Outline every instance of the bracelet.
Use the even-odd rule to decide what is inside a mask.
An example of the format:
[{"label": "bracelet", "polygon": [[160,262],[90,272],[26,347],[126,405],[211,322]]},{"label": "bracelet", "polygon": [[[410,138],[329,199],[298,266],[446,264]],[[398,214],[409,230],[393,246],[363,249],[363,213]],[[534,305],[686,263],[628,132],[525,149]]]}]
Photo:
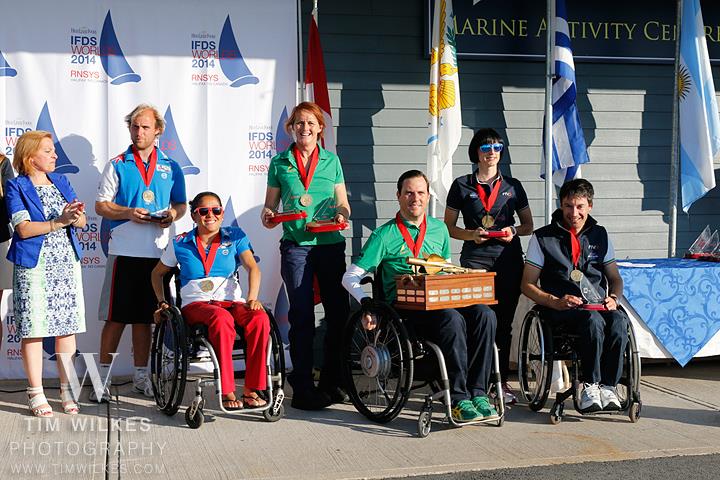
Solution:
[{"label": "bracelet", "polygon": [[612,298],[617,301],[618,299],[618,295],[617,295],[613,293],[612,293],[608,295],[611,299]]},{"label": "bracelet", "polygon": [[516,236],[517,234],[517,228],[516,230],[515,226],[510,226],[511,232],[513,236]]},{"label": "bracelet", "polygon": [[166,306],[170,307],[170,305],[166,300],[162,300],[158,302],[157,305],[158,308],[162,308],[163,305],[168,305]]}]

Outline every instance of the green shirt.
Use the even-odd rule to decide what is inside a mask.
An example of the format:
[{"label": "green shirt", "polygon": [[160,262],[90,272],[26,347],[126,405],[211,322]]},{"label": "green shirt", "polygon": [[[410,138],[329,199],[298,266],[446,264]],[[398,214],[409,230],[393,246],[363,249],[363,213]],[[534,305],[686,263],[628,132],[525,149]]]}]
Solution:
[{"label": "green shirt", "polygon": [[319,151],[317,164],[307,193],[311,195],[313,199],[312,205],[305,207],[299,203],[300,198],[306,191],[299,174],[296,161],[293,154],[294,142],[288,149],[276,155],[269,164],[267,186],[280,189],[282,205],[282,211],[303,211],[307,212],[307,218],[283,223],[283,240],[291,240],[300,245],[320,245],[340,243],[345,240],[339,231],[332,232],[312,233],[305,231],[305,223],[315,220],[331,219],[336,215],[335,186],[344,183],[343,171],[338,156],[318,146]]},{"label": "green shirt", "polygon": [[[355,265],[372,273],[377,272],[379,265],[386,300],[391,303],[395,300],[396,296],[395,276],[413,273],[412,267],[406,262],[406,258],[413,256],[412,252],[405,242],[394,218],[373,232],[365,244]],[[447,260],[451,257],[450,240],[448,230],[444,222],[438,219],[428,216],[426,232],[420,253],[421,258],[433,253],[440,255]],[[419,227],[402,219],[414,241],[419,233]]]}]

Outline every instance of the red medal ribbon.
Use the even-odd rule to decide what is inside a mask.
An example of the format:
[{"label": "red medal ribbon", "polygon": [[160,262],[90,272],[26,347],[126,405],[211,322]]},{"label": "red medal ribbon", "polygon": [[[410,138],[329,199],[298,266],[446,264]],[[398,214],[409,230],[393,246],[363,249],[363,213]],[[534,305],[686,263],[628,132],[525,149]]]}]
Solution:
[{"label": "red medal ribbon", "polygon": [[149,158],[149,164],[146,170],[145,165],[142,160],[136,147],[133,144],[132,151],[135,163],[146,187],[150,188],[149,187],[156,169],[158,155],[154,146]]},{"label": "red medal ribbon", "polygon": [[396,215],[396,223],[403,237],[405,242],[413,253],[414,257],[419,258],[420,253],[426,232],[427,225],[426,218],[424,215],[422,222],[419,227],[419,233],[415,242],[413,240],[398,211]]},{"label": "red medal ribbon", "polygon": [[306,191],[308,190],[318,162],[319,154],[319,150],[317,145],[310,157],[307,172],[303,162],[302,155],[297,146],[294,146],[293,153],[296,161],[299,174]]},{"label": "red medal ribbon", "polygon": [[495,203],[498,196],[501,185],[502,180],[500,177],[495,183],[488,198],[484,189],[481,185],[479,181],[476,185],[476,189],[480,200],[487,214],[489,214],[491,209]]},{"label": "red medal ribbon", "polygon": [[209,255],[208,253],[207,256],[205,250],[202,246],[200,239],[196,235],[196,242],[199,255],[203,265],[206,277],[209,276],[210,271],[215,259],[218,250],[220,245],[220,234],[218,233],[212,241],[210,247]]},{"label": "red medal ribbon", "polygon": [[572,259],[574,267],[578,269],[578,263],[580,255],[581,249],[581,245],[578,237],[573,228],[571,227],[569,230],[570,234]]}]

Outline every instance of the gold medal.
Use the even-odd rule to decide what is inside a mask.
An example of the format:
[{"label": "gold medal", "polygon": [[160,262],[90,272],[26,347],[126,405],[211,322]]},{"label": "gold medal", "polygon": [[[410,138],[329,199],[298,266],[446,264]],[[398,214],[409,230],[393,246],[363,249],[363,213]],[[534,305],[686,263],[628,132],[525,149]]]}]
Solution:
[{"label": "gold medal", "polygon": [[204,280],[199,283],[200,290],[204,292],[208,292],[212,290],[214,286],[213,282],[210,280]]},{"label": "gold medal", "polygon": [[575,282],[579,282],[583,279],[584,275],[581,271],[577,269],[573,269],[570,274],[570,276],[571,280]]},{"label": "gold medal", "polygon": [[149,190],[145,190],[142,194],[142,197],[145,202],[149,204],[153,203],[155,199],[155,195],[153,191]]},{"label": "gold medal", "polygon": [[301,195],[299,202],[302,206],[307,207],[309,207],[313,202],[313,198],[311,195],[306,193],[306,194]]},{"label": "gold medal", "polygon": [[486,229],[491,228],[494,224],[494,219],[491,215],[487,214],[486,215],[482,217],[481,222],[482,226]]}]

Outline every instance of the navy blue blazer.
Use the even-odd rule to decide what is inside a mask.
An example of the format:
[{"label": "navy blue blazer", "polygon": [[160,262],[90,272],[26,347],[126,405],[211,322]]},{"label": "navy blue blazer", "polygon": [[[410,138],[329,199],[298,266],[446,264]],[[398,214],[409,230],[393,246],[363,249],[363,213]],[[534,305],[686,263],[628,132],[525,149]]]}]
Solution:
[{"label": "navy blue blazer", "polygon": [[[35,188],[28,176],[22,175],[7,181],[5,195],[5,200],[11,220],[19,212],[25,210],[29,212],[31,221],[48,221],[43,212],[43,206]],[[44,234],[22,239],[15,230],[12,240],[7,259],[15,264],[25,267],[32,268],[37,265],[41,248],[45,238]],[[64,175],[56,173],[48,173],[47,176],[60,192],[68,203],[78,198],[69,181]],[[81,256],[80,246],[75,234],[76,228],[71,225],[70,230],[71,241],[78,261]]]}]

